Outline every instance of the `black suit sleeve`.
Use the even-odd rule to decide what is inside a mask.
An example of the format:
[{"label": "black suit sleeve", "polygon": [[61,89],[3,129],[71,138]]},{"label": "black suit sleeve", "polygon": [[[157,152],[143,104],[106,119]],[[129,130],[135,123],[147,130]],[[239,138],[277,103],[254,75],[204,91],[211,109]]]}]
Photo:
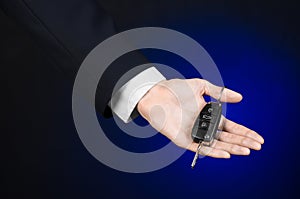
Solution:
[{"label": "black suit sleeve", "polygon": [[[14,20],[21,25],[32,34],[34,39],[61,70],[74,80],[78,69],[83,60],[92,49],[102,41],[116,33],[112,19],[105,12],[99,5],[96,0],[1,0],[0,5],[6,15]],[[111,112],[107,105],[111,97],[112,91],[116,83],[121,76],[135,66],[148,61],[138,52],[131,52],[116,60],[105,72],[98,85],[95,103],[97,111],[102,113],[105,116],[110,116]],[[135,75],[145,69],[147,66],[140,68],[131,72],[125,79],[129,80]]]}]

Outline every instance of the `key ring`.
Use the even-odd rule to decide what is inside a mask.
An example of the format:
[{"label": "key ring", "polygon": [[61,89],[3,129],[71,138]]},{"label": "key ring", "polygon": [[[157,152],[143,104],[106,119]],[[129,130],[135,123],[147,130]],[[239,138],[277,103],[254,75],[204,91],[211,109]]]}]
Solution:
[{"label": "key ring", "polygon": [[[216,133],[215,138],[216,139],[218,140],[222,131],[223,130],[221,130],[218,129]],[[223,92],[225,88],[226,87],[222,87],[221,92],[220,90],[220,95],[217,101],[218,101],[219,104],[221,99],[221,98],[223,94]],[[224,129],[223,128],[224,123],[222,121],[221,128],[220,129]]]},{"label": "key ring", "polygon": [[223,94],[223,92],[225,88],[226,87],[222,87],[221,92],[220,90],[220,95],[217,101],[220,102],[221,98]]}]

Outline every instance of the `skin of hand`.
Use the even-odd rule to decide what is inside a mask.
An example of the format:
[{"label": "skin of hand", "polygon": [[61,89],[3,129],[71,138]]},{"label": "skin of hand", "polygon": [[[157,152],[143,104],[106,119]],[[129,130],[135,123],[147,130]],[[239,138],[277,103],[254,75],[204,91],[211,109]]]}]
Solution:
[{"label": "skin of hand", "polygon": [[[175,144],[180,147],[196,152],[198,144],[193,142],[191,135],[192,128],[198,115],[206,103],[202,95],[208,95],[216,99],[220,98],[221,87],[216,86],[203,79],[188,79],[184,80],[178,79],[172,79],[160,82],[151,88],[139,102],[137,108],[139,112],[151,125],[151,126],[171,140]],[[222,116],[221,123],[223,127],[218,136],[210,147],[206,146],[201,147],[200,154],[217,158],[230,158],[230,154],[239,155],[250,155],[250,149],[260,150],[264,140],[258,133],[234,122],[229,120]],[[242,101],[242,95],[231,90],[225,88],[220,100],[223,102],[236,103]]]}]

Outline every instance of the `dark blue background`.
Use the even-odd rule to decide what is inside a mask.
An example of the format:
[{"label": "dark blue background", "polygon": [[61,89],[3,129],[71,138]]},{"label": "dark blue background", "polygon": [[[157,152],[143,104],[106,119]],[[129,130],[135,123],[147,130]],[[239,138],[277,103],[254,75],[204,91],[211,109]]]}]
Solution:
[{"label": "dark blue background", "polygon": [[[65,77],[54,69],[51,64],[46,62],[44,56],[31,41],[28,34],[18,29],[10,20],[3,20],[4,30],[1,39],[1,65],[9,65],[3,73],[4,85],[3,110],[5,115],[1,153],[1,193],[11,197],[74,198],[212,198],[296,198],[299,193],[299,152],[298,141],[300,137],[298,128],[299,72],[299,16],[296,3],[279,1],[250,2],[246,1],[221,1],[217,4],[209,1],[182,2],[172,1],[160,2],[156,1],[148,2],[133,1],[128,4],[108,0],[104,5],[114,16],[121,29],[125,29],[143,26],[160,26],[177,30],[188,35],[196,40],[207,50],[218,66],[226,86],[243,94],[244,98],[241,103],[228,105],[227,117],[259,132],[266,140],[260,152],[252,151],[249,157],[233,157],[229,160],[207,158],[201,159],[194,170],[189,167],[194,154],[188,151],[174,163],[158,171],[141,174],[132,174],[120,172],[107,167],[95,160],[86,150],[78,137],[72,120],[71,103],[72,85],[65,85]],[[138,151],[146,151],[161,147],[167,143],[167,139],[158,134],[152,138],[142,140],[129,137],[117,129],[111,119],[100,118],[100,122],[106,127],[106,132],[112,141],[122,147]],[[188,78],[199,76],[184,60],[165,52],[151,50],[145,52],[151,61],[167,64],[182,72]]]},{"label": "dark blue background", "polygon": [[[229,160],[206,158],[200,160],[196,170],[191,170],[189,166],[194,154],[187,151],[178,161],[162,170],[147,174],[125,174],[131,182],[121,189],[131,194],[143,195],[149,197],[191,198],[196,196],[207,198],[238,198],[294,197],[297,192],[298,181],[297,176],[299,169],[299,150],[297,142],[300,137],[297,125],[299,107],[297,104],[299,96],[298,81],[297,58],[292,49],[284,46],[279,33],[271,29],[244,24],[224,15],[224,18],[212,19],[200,25],[197,20],[186,23],[177,23],[169,26],[190,36],[199,42],[210,54],[218,66],[226,86],[243,94],[244,99],[240,104],[228,104],[227,117],[237,122],[253,129],[262,135],[266,139],[261,151],[251,151],[250,157],[240,157],[234,156]],[[145,49],[145,53],[151,61],[163,63],[171,66],[181,72],[188,78],[199,77],[198,73],[186,62],[172,54],[165,52]],[[157,145],[165,145],[166,139],[159,135],[149,139],[140,141],[117,133],[109,137],[124,148],[135,151],[157,149]],[[117,176],[114,180],[124,179]]]}]

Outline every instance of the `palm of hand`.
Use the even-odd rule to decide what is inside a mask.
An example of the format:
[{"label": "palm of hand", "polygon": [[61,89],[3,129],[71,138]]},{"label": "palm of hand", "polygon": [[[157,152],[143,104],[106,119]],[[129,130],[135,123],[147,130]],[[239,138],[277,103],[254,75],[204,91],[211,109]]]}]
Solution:
[{"label": "palm of hand", "polygon": [[[153,87],[142,99],[138,105],[138,109],[142,116],[157,130],[167,137],[173,142],[180,147],[188,149],[196,152],[198,144],[192,142],[191,133],[195,120],[206,103],[203,97],[204,93],[215,98],[219,97],[221,88],[213,85],[204,80],[198,79],[181,80],[177,79],[172,79],[174,80],[163,81]],[[211,147],[201,147],[201,154],[219,158],[229,158],[230,154],[243,155],[248,155],[251,149],[259,150],[263,142],[263,138],[253,131],[243,126],[237,124],[223,117],[222,122],[224,125],[224,129],[220,135],[218,140],[215,141]],[[225,89],[221,100],[228,102],[238,102],[242,99],[241,95],[228,89]]]}]

